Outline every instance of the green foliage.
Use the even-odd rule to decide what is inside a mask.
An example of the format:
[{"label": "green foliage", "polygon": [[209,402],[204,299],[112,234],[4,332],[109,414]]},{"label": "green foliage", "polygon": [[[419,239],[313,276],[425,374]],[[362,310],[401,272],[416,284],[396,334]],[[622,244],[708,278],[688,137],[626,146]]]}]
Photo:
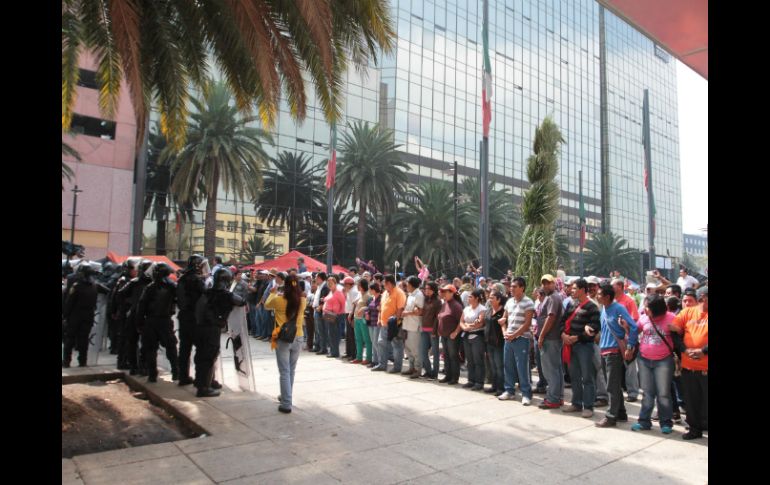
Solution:
[{"label": "green foliage", "polygon": [[[81,160],[79,153],[73,148],[62,140],[62,155],[72,157],[79,161]],[[66,178],[69,181],[71,181],[74,174],[73,170],[62,160],[62,179]],[[64,189],[63,182],[62,184],[62,192]]]},{"label": "green foliage", "polygon": [[[522,230],[521,218],[513,201],[510,191],[506,188],[495,190],[496,184],[494,180],[489,180],[488,189],[490,233],[490,259],[506,259],[510,262],[517,249]],[[460,194],[465,196],[466,202],[462,202],[475,220],[474,232],[478,234],[478,225],[480,218],[480,177],[469,177],[464,179],[461,185]]]},{"label": "green foliage", "polygon": [[609,232],[604,234],[600,233],[595,234],[586,242],[584,260],[586,270],[589,274],[602,275],[608,275],[612,271],[617,270],[639,282],[640,260],[639,251],[628,247],[626,239]]},{"label": "green foliage", "polygon": [[528,159],[528,177],[532,187],[525,193],[522,205],[522,216],[525,226],[516,260],[515,274],[524,277],[530,286],[538,285],[542,275],[547,273],[554,274],[557,266],[557,258],[564,255],[565,241],[557,236],[554,224],[559,214],[559,188],[554,180],[558,172],[558,160],[561,144],[565,141],[558,127],[550,117],[546,117],[540,126],[536,128],[533,149],[534,153]]}]

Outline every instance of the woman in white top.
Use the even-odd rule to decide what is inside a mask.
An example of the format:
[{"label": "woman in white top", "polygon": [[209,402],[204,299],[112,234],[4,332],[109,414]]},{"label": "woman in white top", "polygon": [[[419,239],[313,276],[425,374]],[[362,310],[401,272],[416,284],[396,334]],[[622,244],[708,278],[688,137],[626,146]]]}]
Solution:
[{"label": "woman in white top", "polygon": [[470,293],[468,298],[469,304],[464,310],[460,325],[463,332],[464,342],[464,350],[467,363],[468,375],[468,382],[462,387],[474,390],[483,390],[484,386],[485,372],[485,364],[484,360],[485,346],[483,335],[485,323],[484,320],[484,314],[486,310],[484,303],[484,292],[480,289],[476,289]]}]

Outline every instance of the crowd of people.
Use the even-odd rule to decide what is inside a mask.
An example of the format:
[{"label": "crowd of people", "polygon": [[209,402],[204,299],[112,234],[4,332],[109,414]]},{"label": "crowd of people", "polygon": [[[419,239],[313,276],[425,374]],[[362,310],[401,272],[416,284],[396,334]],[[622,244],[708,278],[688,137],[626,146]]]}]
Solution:
[{"label": "crowd of people", "polygon": [[[522,406],[532,406],[535,393],[543,396],[537,407],[592,417],[596,407],[608,408],[596,427],[611,427],[628,420],[625,402],[642,401],[638,421],[630,428],[634,431],[650,430],[657,420],[662,433],[669,434],[685,409],[688,430],[683,439],[697,439],[708,429],[708,288],[682,270],[675,284],[654,270],[642,294],[616,271],[610,278],[589,277],[568,279],[560,266],[555,275],[545,274],[535,285],[510,273],[499,281],[486,278],[471,265],[465,275],[450,280],[443,275],[432,279],[428,267],[415,257],[418,275],[380,274],[373,261],[358,260],[348,275],[309,271],[300,257],[294,269],[250,272],[223,266],[220,259],[209,272],[207,260],[194,254],[174,284],[168,265],[129,258],[119,272],[81,263],[63,287],[64,350],[63,367],[69,367],[73,348],[79,351],[79,364],[86,365],[87,337],[98,292],[107,293],[111,349],[117,356],[117,367],[157,381],[157,350],[163,345],[172,368],[172,378],[183,386],[194,382],[200,397],[216,396],[221,385],[213,379],[213,365],[219,350],[219,338],[233,305],[247,305],[248,333],[257,340],[270,342],[276,353],[281,389],[279,412],[291,413],[294,376],[301,350],[371,368],[371,372],[384,372],[451,385],[460,384],[462,366],[467,372],[462,387],[491,394],[503,401],[520,399]],[[171,320],[176,305],[179,309],[179,351]],[[195,381],[189,375],[191,346],[195,346]],[[571,403],[564,403],[564,387],[572,387]],[[287,340],[281,329],[288,323],[293,330]],[[538,380],[533,384],[532,370],[536,368]]]}]

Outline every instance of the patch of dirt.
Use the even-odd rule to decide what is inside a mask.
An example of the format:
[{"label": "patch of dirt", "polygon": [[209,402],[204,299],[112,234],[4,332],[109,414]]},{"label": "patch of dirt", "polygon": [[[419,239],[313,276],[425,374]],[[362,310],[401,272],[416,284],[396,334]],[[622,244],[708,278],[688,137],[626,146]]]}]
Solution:
[{"label": "patch of dirt", "polygon": [[85,384],[71,384],[62,386],[62,458],[68,458],[77,455],[179,440],[196,436],[193,432],[189,431],[175,418],[162,409],[150,403],[142,393],[133,393],[125,383],[119,380],[106,382],[96,381]]}]

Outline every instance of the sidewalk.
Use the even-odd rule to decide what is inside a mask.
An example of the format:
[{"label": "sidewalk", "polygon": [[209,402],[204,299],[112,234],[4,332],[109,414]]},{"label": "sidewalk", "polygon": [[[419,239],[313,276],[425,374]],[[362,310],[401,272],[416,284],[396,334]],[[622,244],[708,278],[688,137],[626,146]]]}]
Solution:
[{"label": "sidewalk", "polygon": [[[192,386],[180,387],[170,382],[170,374],[161,375],[158,383],[145,385],[209,432],[210,436],[62,459],[62,484],[111,484],[166,484],[368,484],[412,483],[429,484],[531,483],[541,485],[560,483],[616,484],[631,481],[636,485],[648,483],[702,484],[708,482],[708,438],[683,442],[684,426],[675,424],[673,435],[662,435],[657,425],[649,432],[629,431],[638,416],[640,402],[626,404],[630,421],[606,430],[594,426],[608,408],[599,408],[592,419],[537,408],[542,396],[536,395],[531,406],[523,407],[520,401],[499,401],[491,395],[420,379],[416,381],[305,352],[300,355],[295,382],[293,413],[286,415],[277,412],[278,372],[269,344],[250,339],[257,390],[256,395],[228,388],[237,382],[231,359],[225,358],[225,390],[219,398],[196,399]],[[62,369],[62,376],[114,372],[115,357],[102,352],[97,367]],[[159,365],[169,365],[159,353]]]}]

